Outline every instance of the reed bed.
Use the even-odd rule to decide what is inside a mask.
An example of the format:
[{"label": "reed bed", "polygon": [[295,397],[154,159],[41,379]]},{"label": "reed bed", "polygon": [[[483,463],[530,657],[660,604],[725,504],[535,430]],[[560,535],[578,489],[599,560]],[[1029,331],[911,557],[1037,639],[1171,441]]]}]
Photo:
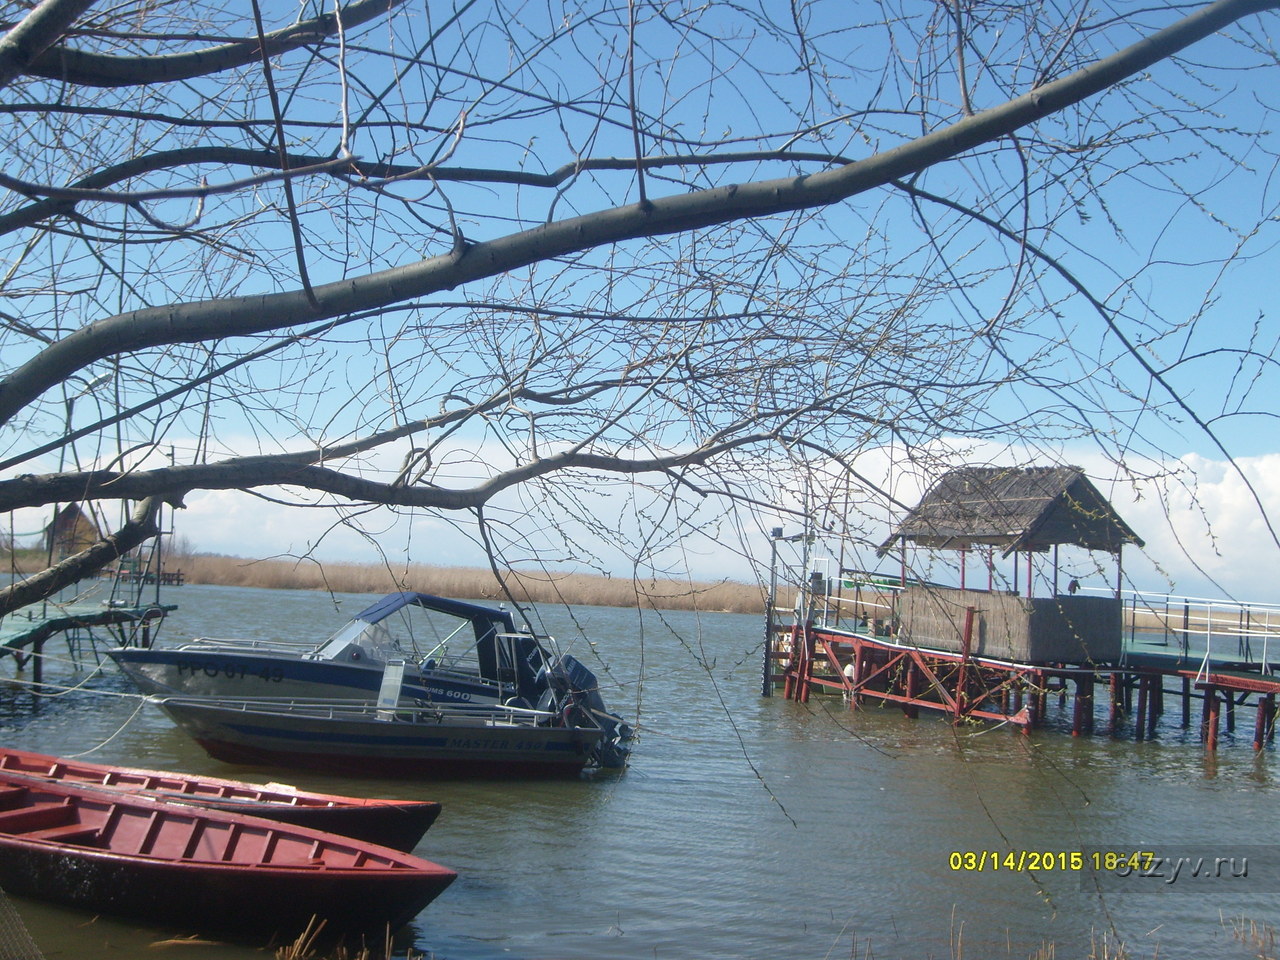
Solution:
[{"label": "reed bed", "polygon": [[[256,560],[214,555],[196,554],[179,558],[170,556],[165,568],[182,570],[185,582],[282,589],[322,590],[343,593],[382,593],[406,588],[450,597],[494,601],[506,600],[508,596],[490,569],[418,564],[397,568],[375,563],[319,563],[280,558]],[[730,581],[710,583],[664,579],[636,580],[578,573],[531,573],[506,572],[506,587],[517,602],[548,603],[760,614],[764,609],[764,593],[759,586]]]}]

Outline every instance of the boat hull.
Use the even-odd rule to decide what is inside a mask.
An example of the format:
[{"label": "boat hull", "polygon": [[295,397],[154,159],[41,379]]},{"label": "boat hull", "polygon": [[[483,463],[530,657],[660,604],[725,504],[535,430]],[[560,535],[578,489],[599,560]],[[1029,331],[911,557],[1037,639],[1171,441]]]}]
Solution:
[{"label": "boat hull", "polygon": [[[180,695],[225,698],[260,696],[295,698],[370,699],[377,695],[386,665],[380,662],[364,664],[307,659],[299,655],[245,651],[122,648],[106,651],[141,691],[155,696]],[[491,705],[497,703],[501,692],[496,684],[455,674],[425,673],[408,664],[401,692],[403,698],[444,705]]]},{"label": "boat hull", "polygon": [[407,852],[412,851],[438,816],[441,808],[437,802],[362,798],[302,791],[282,784],[262,785],[215,777],[196,777],[186,774],[92,763],[0,747],[0,775],[20,776],[148,797],[252,816],[339,834]]},{"label": "boat hull", "polygon": [[482,717],[449,717],[437,723],[428,716],[414,722],[375,719],[372,713],[345,715],[337,711],[292,712],[229,706],[171,697],[158,702],[171,718],[213,757],[230,763],[269,764],[329,772],[386,777],[441,777],[562,776],[579,774],[603,735],[598,728],[510,725],[488,722]]},{"label": "boat hull", "polygon": [[129,799],[101,791],[0,775],[0,887],[13,894],[220,935],[295,937],[315,918],[324,920],[327,934],[342,936],[396,929],[414,917],[455,879],[454,871],[389,848],[257,818],[144,799]]}]

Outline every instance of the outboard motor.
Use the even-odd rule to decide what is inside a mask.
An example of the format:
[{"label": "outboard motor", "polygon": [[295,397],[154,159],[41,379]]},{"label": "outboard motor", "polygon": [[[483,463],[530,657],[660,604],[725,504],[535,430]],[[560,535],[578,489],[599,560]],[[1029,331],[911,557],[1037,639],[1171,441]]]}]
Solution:
[{"label": "outboard motor", "polygon": [[594,674],[575,658],[565,653],[551,660],[544,669],[546,686],[539,703],[539,709],[564,711],[569,722],[573,722],[575,713],[589,724],[601,726],[605,734],[593,753],[592,762],[603,768],[620,768],[625,766],[630,753],[630,743],[635,732],[621,717],[608,711],[599,692],[599,683]]}]

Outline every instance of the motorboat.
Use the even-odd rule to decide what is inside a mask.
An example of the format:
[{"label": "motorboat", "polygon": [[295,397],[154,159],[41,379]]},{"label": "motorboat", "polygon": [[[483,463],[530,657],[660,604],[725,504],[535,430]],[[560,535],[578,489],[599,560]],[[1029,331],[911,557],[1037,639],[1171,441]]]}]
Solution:
[{"label": "motorboat", "polygon": [[514,699],[537,703],[536,677],[549,656],[532,634],[517,631],[513,616],[506,610],[406,590],[388,595],[361,612],[331,636],[318,642],[199,638],[171,647],[126,646],[105,651],[140,690],[147,694],[222,697],[283,697],[360,699],[377,693],[387,660],[402,659],[406,662],[403,696],[439,705],[495,704]]},{"label": "motorboat", "polygon": [[[527,715],[543,718],[532,726],[560,731],[553,735],[531,733],[528,744],[566,739],[564,716],[580,716],[572,742],[595,744],[585,762],[602,767],[623,767],[630,752],[631,727],[605,707],[595,675],[573,656],[556,652],[552,639],[517,631],[513,616],[506,610],[407,590],[389,595],[362,611],[328,639],[313,645],[266,644],[256,641],[199,639],[171,648],[124,647],[106,651],[143,692],[170,703],[187,718],[201,705],[209,711],[229,702],[254,704],[280,715],[292,710],[282,705],[337,700],[367,707],[394,691],[395,700],[418,715],[465,719],[459,712],[478,711],[478,722],[524,728]],[[231,741],[221,741],[224,755]]]},{"label": "motorboat", "polygon": [[613,742],[617,732],[606,729],[582,702],[570,699],[566,707],[548,711],[510,706],[451,708],[406,705],[395,701],[285,700],[273,698],[230,700],[184,697],[154,698],[163,711],[214,758],[230,763],[280,766],[334,773],[394,778],[575,776],[589,765],[621,767],[626,763],[629,744]]}]

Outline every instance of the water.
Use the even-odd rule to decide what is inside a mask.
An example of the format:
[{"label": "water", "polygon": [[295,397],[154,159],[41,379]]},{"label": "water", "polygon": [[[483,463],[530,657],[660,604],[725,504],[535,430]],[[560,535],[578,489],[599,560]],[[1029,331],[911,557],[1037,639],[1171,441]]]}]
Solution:
[{"label": "water", "polygon": [[[1099,735],[1075,740],[1063,732],[1070,719],[1053,717],[1058,728],[1026,737],[1009,728],[953,727],[933,717],[910,722],[892,707],[850,713],[838,698],[815,697],[807,706],[758,696],[761,620],[753,616],[550,608],[541,623],[602,677],[609,707],[638,722],[640,734],[629,770],[563,782],[411,782],[348,780],[289,771],[231,767],[208,759],[152,706],[139,704],[110,664],[80,690],[32,709],[25,693],[0,694],[0,733],[11,746],[68,754],[95,749],[90,759],[291,782],[320,790],[440,800],[445,812],[415,852],[458,870],[460,879],[404,932],[400,945],[445,960],[632,958],[1027,957],[1048,942],[1055,958],[1089,957],[1091,945],[1118,933],[1137,957],[1257,956],[1232,936],[1233,920],[1275,924],[1278,883],[1258,876],[1201,883],[1089,886],[1078,872],[952,871],[949,854],[980,850],[1049,852],[1151,846],[1212,855],[1246,844],[1254,862],[1280,860],[1268,834],[1280,792],[1275,752],[1252,754],[1250,717],[1208,758],[1193,734],[1179,730],[1172,700],[1153,742],[1112,739],[1105,733],[1105,698],[1099,697]],[[181,607],[164,628],[162,643],[198,635],[281,638],[326,636],[371,598],[345,597],[338,612],[328,597],[310,593],[188,586],[167,595]],[[18,908],[45,956],[126,957],[191,931],[145,928],[22,900]],[[211,960],[262,958],[261,944],[182,947]],[[46,673],[85,680],[64,666]]]}]

